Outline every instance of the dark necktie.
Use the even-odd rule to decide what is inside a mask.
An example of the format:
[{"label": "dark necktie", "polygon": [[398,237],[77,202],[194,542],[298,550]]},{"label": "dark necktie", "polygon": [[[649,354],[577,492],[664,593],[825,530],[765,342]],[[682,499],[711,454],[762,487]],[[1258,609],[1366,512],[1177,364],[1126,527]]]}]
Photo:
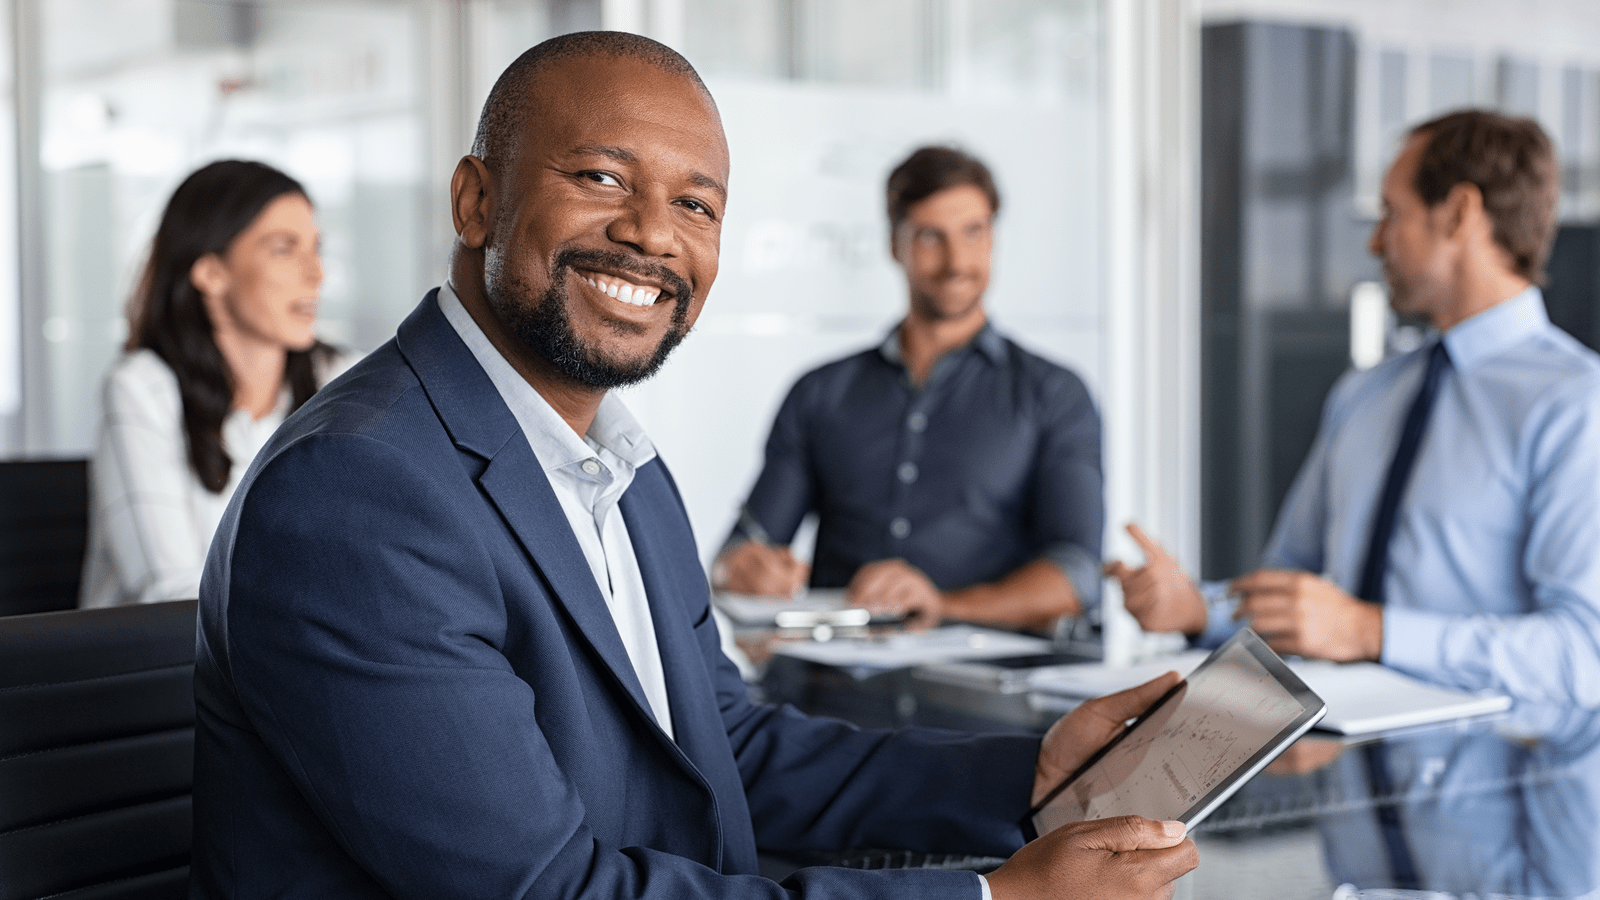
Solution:
[{"label": "dark necktie", "polygon": [[1434,346],[1429,356],[1421,385],[1410,407],[1403,425],[1400,440],[1387,472],[1374,519],[1357,594],[1361,599],[1380,604],[1384,602],[1384,577],[1386,572],[1389,546],[1401,497],[1411,473],[1444,370],[1449,364],[1448,354],[1441,338]]},{"label": "dark necktie", "polygon": [[[1430,352],[1421,384],[1404,421],[1399,442],[1387,472],[1374,519],[1358,592],[1360,598],[1380,605],[1384,602],[1384,584],[1389,546],[1401,497],[1409,479],[1443,373],[1450,361],[1442,338]],[[1415,863],[1406,840],[1394,783],[1388,768],[1384,743],[1376,742],[1363,747],[1380,835],[1384,845],[1395,887],[1411,890],[1419,886]]]}]

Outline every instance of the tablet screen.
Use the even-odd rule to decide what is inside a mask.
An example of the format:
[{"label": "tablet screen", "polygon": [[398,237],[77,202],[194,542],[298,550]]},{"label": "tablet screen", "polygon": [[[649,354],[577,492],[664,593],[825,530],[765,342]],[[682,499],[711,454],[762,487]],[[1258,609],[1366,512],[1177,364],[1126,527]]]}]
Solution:
[{"label": "tablet screen", "polygon": [[1038,835],[1070,822],[1135,814],[1158,820],[1179,820],[1193,826],[1304,732],[1324,713],[1324,705],[1254,633],[1245,628],[1207,658],[1196,670],[1045,798],[1029,818]]}]

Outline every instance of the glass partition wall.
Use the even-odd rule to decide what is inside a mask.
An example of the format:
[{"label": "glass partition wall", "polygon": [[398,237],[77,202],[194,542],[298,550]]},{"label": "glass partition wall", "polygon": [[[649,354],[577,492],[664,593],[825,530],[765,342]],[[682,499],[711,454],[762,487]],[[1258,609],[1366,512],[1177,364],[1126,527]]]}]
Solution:
[{"label": "glass partition wall", "polygon": [[25,113],[16,119],[22,131],[5,149],[18,148],[18,213],[1,219],[26,223],[21,256],[21,398],[10,431],[12,453],[78,456],[92,444],[99,379],[126,339],[124,308],[164,202],[184,175],[209,160],[228,157],[260,159],[286,170],[305,184],[317,208],[324,236],[323,334],[335,343],[367,350],[391,330],[428,268],[421,261],[426,109],[419,98],[428,67],[419,47],[416,9],[405,4],[378,2],[255,3],[185,0],[17,0],[11,22],[25,56],[14,67]]}]

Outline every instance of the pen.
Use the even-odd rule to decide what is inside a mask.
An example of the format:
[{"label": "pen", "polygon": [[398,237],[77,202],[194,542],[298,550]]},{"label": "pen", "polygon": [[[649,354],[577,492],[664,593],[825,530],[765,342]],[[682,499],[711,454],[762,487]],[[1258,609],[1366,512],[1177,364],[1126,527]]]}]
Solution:
[{"label": "pen", "polygon": [[772,542],[769,535],[761,524],[750,512],[747,505],[742,505],[740,511],[738,522],[739,529],[751,540],[762,545],[771,546]]},{"label": "pen", "polygon": [[[773,542],[765,529],[749,510],[747,505],[741,505],[738,521],[738,528],[750,541],[765,547],[774,547]],[[806,594],[806,585],[802,582],[796,586],[790,595],[788,599],[798,599]]]}]

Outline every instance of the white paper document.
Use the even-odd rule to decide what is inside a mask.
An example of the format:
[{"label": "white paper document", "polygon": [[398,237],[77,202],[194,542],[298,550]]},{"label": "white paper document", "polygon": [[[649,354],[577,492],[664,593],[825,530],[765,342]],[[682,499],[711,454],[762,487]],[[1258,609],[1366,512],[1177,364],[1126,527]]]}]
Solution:
[{"label": "white paper document", "polygon": [[1032,688],[1039,691],[1087,699],[1126,689],[1141,684],[1169,671],[1177,671],[1180,676],[1186,677],[1210,654],[1204,650],[1191,650],[1170,656],[1124,666],[1114,666],[1101,663],[1076,663],[1042,667],[1030,674],[1029,683]]},{"label": "white paper document", "polygon": [[900,632],[877,638],[797,642],[777,645],[774,653],[834,667],[882,670],[943,662],[1048,653],[1052,645],[1047,639],[964,625],[955,625],[919,632]]},{"label": "white paper document", "polygon": [[859,620],[841,624],[867,624],[871,614],[865,609],[852,609],[846,601],[844,589],[811,589],[793,599],[779,599],[724,592],[717,592],[713,598],[716,606],[729,616],[731,620],[740,625],[778,625],[786,617],[796,619],[796,626],[803,627],[822,621],[832,621],[827,617],[850,611],[857,613]]},{"label": "white paper document", "polygon": [[1317,727],[1346,734],[1363,734],[1499,712],[1509,709],[1512,702],[1508,696],[1493,693],[1479,694],[1427,684],[1375,663],[1366,662],[1341,664],[1324,661],[1300,660],[1291,663],[1291,668],[1327,703],[1328,713]]},{"label": "white paper document", "polygon": [[[1504,711],[1511,706],[1511,699],[1501,694],[1479,694],[1427,684],[1375,663],[1337,663],[1299,659],[1289,661],[1290,668],[1327,704],[1327,712],[1316,728],[1346,734],[1363,734]],[[1205,651],[1189,651],[1120,668],[1092,663],[1043,667],[1030,675],[1030,687],[1039,691],[1076,697],[1091,698],[1135,686],[1173,669],[1186,677],[1206,656]]]}]

